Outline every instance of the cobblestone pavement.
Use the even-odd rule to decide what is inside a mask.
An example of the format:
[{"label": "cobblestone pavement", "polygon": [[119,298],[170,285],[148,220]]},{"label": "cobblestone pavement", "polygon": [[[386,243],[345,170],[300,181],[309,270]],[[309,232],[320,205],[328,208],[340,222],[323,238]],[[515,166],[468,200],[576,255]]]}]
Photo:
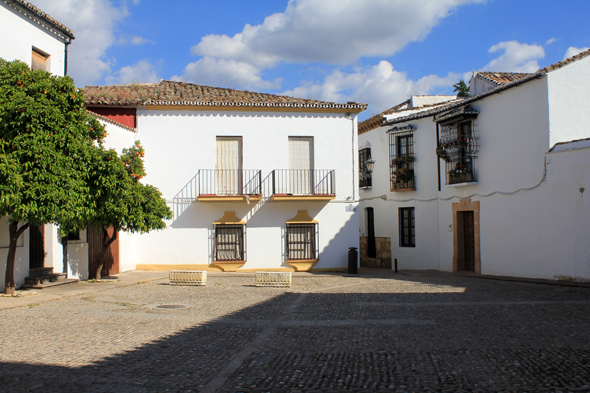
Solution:
[{"label": "cobblestone pavement", "polygon": [[[384,391],[407,392],[567,392],[590,391],[590,288],[584,288],[479,279],[438,272],[403,272],[397,275],[389,271],[363,269],[362,276],[296,274],[291,288],[256,288],[253,275],[210,275],[206,287],[169,286],[166,279],[58,299],[0,311],[0,392],[165,392],[327,392],[346,391],[367,392]],[[179,308],[156,308],[162,305],[183,306]]]}]

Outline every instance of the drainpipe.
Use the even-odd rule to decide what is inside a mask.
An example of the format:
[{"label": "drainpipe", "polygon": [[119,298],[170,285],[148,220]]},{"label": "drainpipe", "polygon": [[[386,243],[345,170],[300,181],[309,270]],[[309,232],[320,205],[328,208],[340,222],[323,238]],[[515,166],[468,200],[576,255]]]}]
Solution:
[{"label": "drainpipe", "polygon": [[71,39],[69,39],[65,44],[65,52],[64,71],[64,76],[67,76],[68,74],[68,47],[71,43]]},{"label": "drainpipe", "polygon": [[352,139],[351,138],[352,152],[352,201],[356,201],[356,194],[355,189],[356,191],[355,185],[356,187],[355,174],[355,156],[356,158],[355,149],[355,129],[354,122],[355,116],[351,112],[347,112],[344,117],[350,120],[351,120],[351,127],[352,131],[351,135]]}]

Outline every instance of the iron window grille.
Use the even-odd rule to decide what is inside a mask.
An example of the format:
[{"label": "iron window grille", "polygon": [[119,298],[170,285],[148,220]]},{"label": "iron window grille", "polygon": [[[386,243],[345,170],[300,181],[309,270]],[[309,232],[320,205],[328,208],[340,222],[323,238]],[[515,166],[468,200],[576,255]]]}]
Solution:
[{"label": "iron window grille", "polygon": [[286,236],[287,244],[287,260],[318,260],[318,224],[311,223],[309,224],[287,224]]},{"label": "iron window grille", "polygon": [[371,159],[371,148],[364,148],[359,150],[359,187],[363,188],[364,187],[372,187],[372,174],[367,171],[367,161]]},{"label": "iron window grille", "polygon": [[476,181],[475,170],[475,166],[478,150],[478,139],[475,135],[475,119],[478,113],[467,107],[444,115],[439,119],[435,119],[439,124],[439,139],[437,149],[437,156],[445,161],[446,184],[456,184]]},{"label": "iron window grille", "polygon": [[392,191],[401,190],[415,190],[414,160],[415,162],[414,150],[413,133],[406,133],[402,134],[394,133],[389,133],[390,177],[390,186]]},{"label": "iron window grille", "polygon": [[214,261],[245,261],[245,226],[240,224],[215,224],[214,249]]},{"label": "iron window grille", "polygon": [[399,208],[399,241],[400,247],[415,247],[415,211],[414,207],[408,207],[406,208]]}]

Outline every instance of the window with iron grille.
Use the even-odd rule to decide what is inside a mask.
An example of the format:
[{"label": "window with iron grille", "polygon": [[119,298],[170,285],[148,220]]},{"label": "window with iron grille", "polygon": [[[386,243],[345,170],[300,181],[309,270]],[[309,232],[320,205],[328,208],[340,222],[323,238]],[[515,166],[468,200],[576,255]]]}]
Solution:
[{"label": "window with iron grille", "polygon": [[415,212],[414,207],[408,207],[406,208],[399,208],[399,229],[400,247],[415,247]]},{"label": "window with iron grille", "polygon": [[245,260],[244,233],[244,225],[234,224],[236,225],[224,224],[215,225],[215,253],[214,257],[216,261],[241,261]]},{"label": "window with iron grille", "polygon": [[287,224],[286,238],[287,240],[287,259],[292,260],[313,260],[318,259],[317,241],[318,233],[318,224],[311,223],[309,224]]},{"label": "window with iron grille", "polygon": [[392,133],[389,136],[390,168],[390,183],[392,191],[411,190],[415,190],[414,171],[414,160],[415,162],[414,150],[413,133],[400,134]]},{"label": "window with iron grille", "polygon": [[359,187],[372,187],[372,174],[367,171],[367,161],[371,159],[371,148],[364,148],[359,150]]}]

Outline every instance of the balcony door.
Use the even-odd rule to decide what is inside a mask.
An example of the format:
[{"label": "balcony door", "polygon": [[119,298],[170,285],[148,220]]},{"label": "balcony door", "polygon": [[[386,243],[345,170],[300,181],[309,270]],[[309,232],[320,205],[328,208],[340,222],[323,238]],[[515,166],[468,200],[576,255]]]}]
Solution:
[{"label": "balcony door", "polygon": [[215,191],[216,195],[241,195],[243,186],[242,175],[242,137],[217,137],[216,144],[216,176]]},{"label": "balcony door", "polygon": [[289,137],[289,186],[288,193],[295,195],[310,195],[314,194],[313,173],[314,166],[313,157],[313,137]]}]

